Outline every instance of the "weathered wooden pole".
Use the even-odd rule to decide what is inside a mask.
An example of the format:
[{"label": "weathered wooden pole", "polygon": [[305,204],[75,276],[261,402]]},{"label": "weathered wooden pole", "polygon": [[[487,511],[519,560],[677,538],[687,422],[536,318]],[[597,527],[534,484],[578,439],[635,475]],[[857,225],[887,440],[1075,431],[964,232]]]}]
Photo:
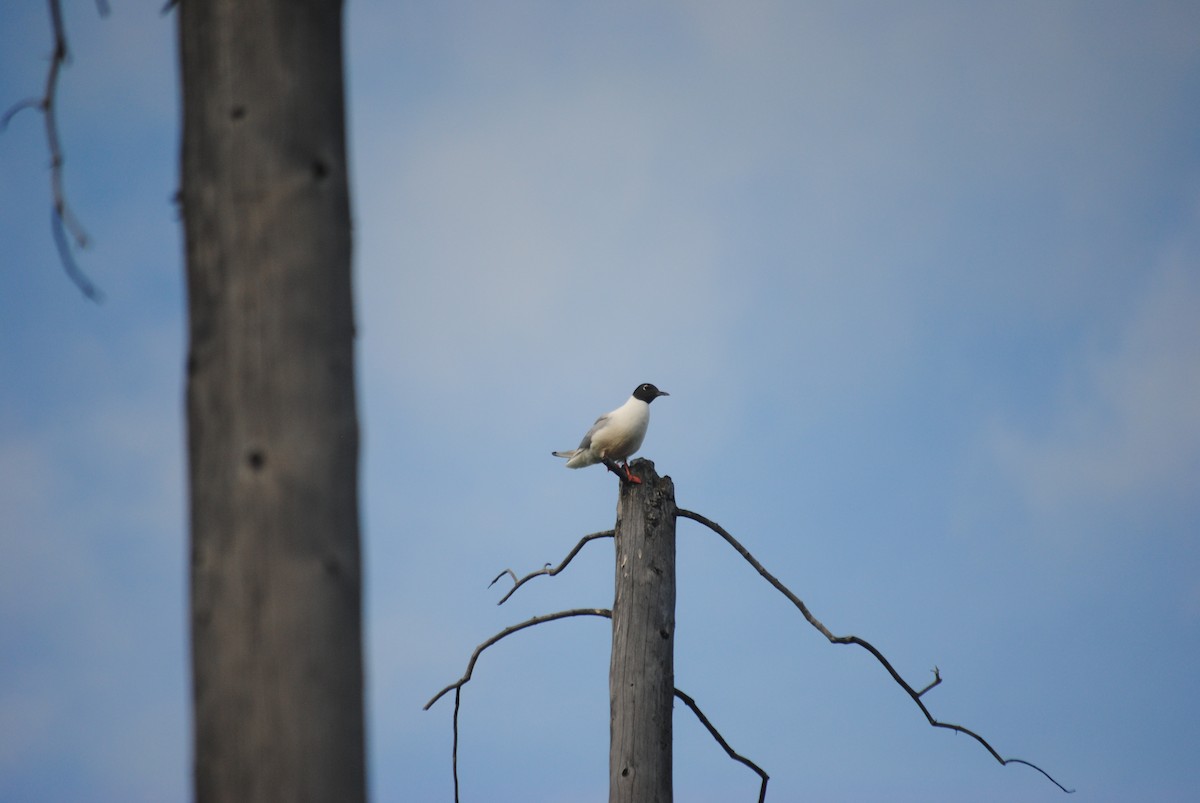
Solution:
[{"label": "weathered wooden pole", "polygon": [[346,154],[341,0],[188,0],[178,5],[183,122],[181,203],[185,226],[189,324],[187,386],[191,559],[191,651],[193,688],[194,800],[198,803],[357,803],[366,799],[358,470],[359,436],[355,395],[350,203]]},{"label": "weathered wooden pole", "polygon": [[674,687],[673,662],[676,587],[675,568],[675,499],[671,477],[658,477],[652,462],[641,459],[630,467],[642,480],[641,485],[621,483],[615,532],[616,571],[610,682],[611,727],[610,750],[610,803],[672,803],[672,718]]}]

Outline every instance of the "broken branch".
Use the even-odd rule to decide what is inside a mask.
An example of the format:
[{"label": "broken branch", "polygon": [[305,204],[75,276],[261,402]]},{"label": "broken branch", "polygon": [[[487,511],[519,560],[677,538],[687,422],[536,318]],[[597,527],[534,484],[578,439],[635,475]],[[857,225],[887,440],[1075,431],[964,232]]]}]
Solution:
[{"label": "broken branch", "polygon": [[674,695],[682,701],[685,705],[691,709],[701,723],[725,751],[729,757],[745,765],[758,774],[762,780],[759,794],[758,803],[764,803],[769,775],[755,763],[735,752],[699,708],[691,697],[675,687]]},{"label": "broken branch", "polygon": [[941,683],[942,681],[939,668],[935,665],[933,670],[934,676],[934,680],[917,692],[916,695],[920,697],[933,688]]}]

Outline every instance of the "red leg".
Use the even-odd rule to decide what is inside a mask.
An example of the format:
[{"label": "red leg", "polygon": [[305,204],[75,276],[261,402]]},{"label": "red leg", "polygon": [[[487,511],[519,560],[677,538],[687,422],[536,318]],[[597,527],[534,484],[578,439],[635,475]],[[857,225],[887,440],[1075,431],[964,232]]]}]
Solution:
[{"label": "red leg", "polygon": [[622,481],[632,484],[641,484],[642,480],[638,477],[630,473],[628,466],[627,461],[619,464],[614,460],[607,458],[602,458],[602,461],[608,470],[622,478]]}]

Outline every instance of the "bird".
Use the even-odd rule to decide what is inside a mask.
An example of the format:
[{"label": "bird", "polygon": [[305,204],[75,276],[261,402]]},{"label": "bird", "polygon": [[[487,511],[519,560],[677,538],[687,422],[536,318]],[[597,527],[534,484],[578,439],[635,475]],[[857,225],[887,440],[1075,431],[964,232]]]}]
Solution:
[{"label": "bird", "polygon": [[625,481],[640,485],[641,479],[630,473],[627,461],[640,448],[645,436],[649,420],[649,404],[657,397],[671,395],[649,383],[643,383],[636,388],[626,402],[616,409],[599,417],[584,436],[577,449],[551,452],[554,456],[567,459],[566,467],[576,469],[603,462],[609,470],[620,475],[616,461],[620,461]]}]

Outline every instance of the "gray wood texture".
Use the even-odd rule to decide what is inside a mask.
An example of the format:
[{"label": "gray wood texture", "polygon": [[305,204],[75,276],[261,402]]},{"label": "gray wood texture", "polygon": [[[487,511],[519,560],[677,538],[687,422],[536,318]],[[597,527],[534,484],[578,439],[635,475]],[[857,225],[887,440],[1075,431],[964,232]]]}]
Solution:
[{"label": "gray wood texture", "polygon": [[674,686],[673,663],[676,589],[675,558],[675,504],[673,483],[669,477],[658,477],[650,460],[636,460],[630,469],[644,481],[639,485],[621,483],[615,532],[616,570],[610,686],[611,723],[609,803],[672,803],[672,717]]},{"label": "gray wood texture", "polygon": [[189,329],[187,372],[195,798],[198,803],[276,801],[363,801],[365,796],[361,583],[358,507],[358,436],[354,375],[350,213],[345,147],[341,0],[188,0],[178,5],[183,117],[181,205],[185,227]]}]

